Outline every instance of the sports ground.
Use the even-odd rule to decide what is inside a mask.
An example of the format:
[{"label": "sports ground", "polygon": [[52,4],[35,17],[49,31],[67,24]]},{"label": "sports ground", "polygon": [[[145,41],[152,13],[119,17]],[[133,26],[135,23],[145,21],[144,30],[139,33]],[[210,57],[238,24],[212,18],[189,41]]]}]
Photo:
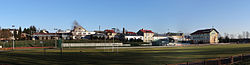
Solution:
[{"label": "sports ground", "polygon": [[250,44],[229,44],[225,45],[218,45],[198,46],[176,47],[172,47],[150,48],[120,48],[118,53],[114,50],[112,53],[112,49],[97,49],[92,47],[86,48],[63,48],[62,53],[61,53],[60,49],[46,49],[46,52],[45,50],[41,48],[35,49],[19,49],[12,51],[4,51],[0,52],[0,64],[19,65],[19,64],[26,65],[58,65],[161,65],[172,64],[183,63],[187,62],[200,61],[214,59],[220,57],[227,57],[235,55],[243,54],[247,54],[250,53]]}]

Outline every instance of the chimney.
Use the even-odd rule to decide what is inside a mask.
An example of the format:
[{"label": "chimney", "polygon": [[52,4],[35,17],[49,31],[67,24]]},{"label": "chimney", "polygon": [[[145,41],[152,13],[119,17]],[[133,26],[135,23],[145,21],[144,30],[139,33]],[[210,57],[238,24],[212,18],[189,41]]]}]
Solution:
[{"label": "chimney", "polygon": [[123,28],[123,34],[126,34],[125,28]]}]

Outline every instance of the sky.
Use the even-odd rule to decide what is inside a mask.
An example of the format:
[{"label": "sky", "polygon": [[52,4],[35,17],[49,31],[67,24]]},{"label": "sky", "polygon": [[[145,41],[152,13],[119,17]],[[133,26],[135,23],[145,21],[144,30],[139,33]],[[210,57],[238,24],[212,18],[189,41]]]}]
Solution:
[{"label": "sky", "polygon": [[54,29],[72,29],[74,19],[79,22],[78,23],[88,30],[91,31],[98,30],[100,24],[101,30],[114,28],[118,28],[122,30],[123,27],[130,31],[136,32],[140,29],[148,29],[153,31],[157,33],[174,32],[178,32],[191,33],[197,30],[202,29],[210,28],[215,27],[221,34],[228,33],[235,34],[239,34],[243,31],[250,31],[250,0],[0,0],[0,28],[11,28],[11,25],[15,25],[17,29],[19,27],[25,28],[33,25],[40,29],[45,29],[54,32]]}]

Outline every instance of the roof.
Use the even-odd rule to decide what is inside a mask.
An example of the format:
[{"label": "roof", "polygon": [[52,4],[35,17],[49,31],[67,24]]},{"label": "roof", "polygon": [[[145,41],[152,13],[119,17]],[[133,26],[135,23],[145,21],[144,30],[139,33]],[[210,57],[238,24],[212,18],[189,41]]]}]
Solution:
[{"label": "roof", "polygon": [[210,33],[214,30],[218,33],[219,33],[216,29],[212,28],[210,29],[208,29],[198,30],[193,33],[191,33],[191,35],[198,34],[205,34]]},{"label": "roof", "polygon": [[105,30],[106,33],[117,33],[113,30]]},{"label": "roof", "polygon": [[154,34],[154,36],[164,36],[164,37],[168,35],[162,34]]},{"label": "roof", "polygon": [[171,33],[169,32],[165,35],[170,36],[183,36],[183,33]]},{"label": "roof", "polygon": [[126,34],[137,34],[134,32],[126,32]]},{"label": "roof", "polygon": [[33,34],[31,35],[33,36],[59,36],[55,33],[35,33]]},{"label": "roof", "polygon": [[32,35],[58,35],[55,33],[35,33]]},{"label": "roof", "polygon": [[144,33],[155,33],[150,30],[147,30],[141,29],[140,31]]},{"label": "roof", "polygon": [[123,36],[139,36],[141,35],[133,34],[126,34]]}]

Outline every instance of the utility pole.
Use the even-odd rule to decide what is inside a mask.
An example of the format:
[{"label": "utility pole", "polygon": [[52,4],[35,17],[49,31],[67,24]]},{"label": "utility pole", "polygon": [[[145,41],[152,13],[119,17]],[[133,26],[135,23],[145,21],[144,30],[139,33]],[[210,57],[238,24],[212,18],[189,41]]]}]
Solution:
[{"label": "utility pole", "polygon": [[101,27],[99,24],[99,32]]}]

